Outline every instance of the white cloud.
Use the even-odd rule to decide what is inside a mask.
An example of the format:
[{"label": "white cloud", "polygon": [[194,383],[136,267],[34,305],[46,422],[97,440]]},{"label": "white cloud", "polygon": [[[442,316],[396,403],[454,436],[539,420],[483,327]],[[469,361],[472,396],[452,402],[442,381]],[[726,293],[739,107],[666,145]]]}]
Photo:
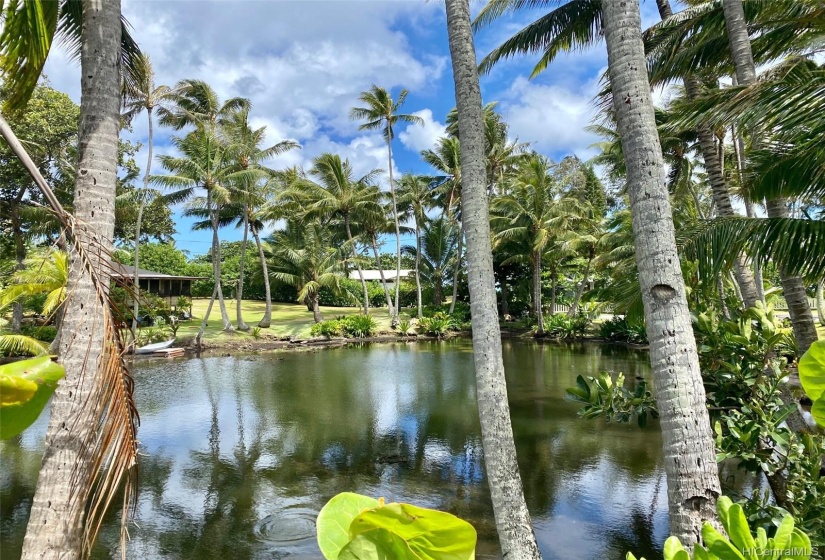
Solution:
[{"label": "white cloud", "polygon": [[585,158],[593,154],[586,148],[597,140],[596,136],[583,129],[591,123],[596,111],[592,100],[597,90],[597,82],[592,80],[577,88],[558,85],[541,85],[529,82],[526,78],[521,77],[516,79],[502,97],[501,109],[506,121],[510,126],[510,134],[518,137],[519,141],[531,143],[532,147],[538,151],[556,157],[574,153]]},{"label": "white cloud", "polygon": [[434,119],[432,110],[428,109],[424,109],[413,113],[424,121],[424,125],[412,124],[408,125],[405,130],[398,134],[398,138],[404,146],[413,151],[416,152],[433,148],[439,138],[445,135],[446,131],[446,125]]}]

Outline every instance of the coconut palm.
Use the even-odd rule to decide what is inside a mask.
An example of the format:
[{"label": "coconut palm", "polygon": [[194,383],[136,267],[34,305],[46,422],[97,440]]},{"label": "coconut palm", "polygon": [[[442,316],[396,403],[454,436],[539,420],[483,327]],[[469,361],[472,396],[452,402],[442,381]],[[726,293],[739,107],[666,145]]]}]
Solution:
[{"label": "coconut palm", "polygon": [[134,252],[133,305],[133,316],[131,328],[133,341],[137,339],[137,325],[140,296],[139,275],[139,251],[143,213],[146,205],[154,198],[154,193],[149,188],[153,158],[154,121],[153,114],[156,108],[163,107],[168,107],[176,95],[176,91],[165,85],[155,86],[155,75],[149,56],[142,54],[135,59],[136,64],[135,79],[131,80],[124,79],[123,91],[124,119],[128,122],[132,122],[141,112],[146,111],[148,125],[147,160],[143,182],[143,190],[136,190],[138,207],[135,229]]},{"label": "coconut palm", "polygon": [[[393,173],[392,152],[392,143],[395,134],[394,130],[396,125],[401,122],[424,125],[423,118],[410,114],[399,114],[398,111],[403,104],[408,94],[407,89],[402,89],[399,94],[397,100],[393,100],[389,90],[373,85],[370,90],[362,92],[358,99],[366,106],[351,108],[350,117],[354,120],[366,121],[359,126],[359,130],[381,130],[387,146],[388,164],[388,175],[396,233],[396,279],[400,278],[401,256],[400,226]],[[398,324],[398,312],[400,293],[400,281],[395,281],[395,290],[394,312],[392,318],[393,328]]]},{"label": "coconut palm", "polygon": [[270,268],[273,278],[297,288],[297,300],[305,303],[312,312],[316,323],[324,320],[320,309],[319,294],[321,288],[326,287],[340,292],[340,282],[343,278],[343,269],[341,265],[343,254],[339,247],[340,242],[326,224],[318,220],[300,222],[294,221],[288,223],[285,229],[274,232],[268,241]]},{"label": "coconut palm", "polygon": [[[675,239],[670,201],[664,175],[664,166],[647,76],[641,32],[639,0],[604,0],[602,18],[607,46],[610,78],[614,108],[625,159],[639,277],[649,340],[656,401],[660,411],[669,501],[671,533],[689,545],[696,543],[704,521],[716,518],[715,501],[721,492],[698,358]],[[692,465],[690,470],[679,468],[682,464]]]},{"label": "coconut palm", "polygon": [[430,221],[425,225],[415,246],[403,246],[403,253],[415,257],[420,269],[420,276],[424,283],[432,288],[433,292],[432,306],[440,306],[444,300],[444,286],[450,277],[450,268],[456,256],[457,248],[457,229],[454,224],[443,216]]},{"label": "coconut palm", "polygon": [[433,205],[433,197],[430,187],[431,179],[425,176],[406,174],[399,181],[398,196],[401,207],[411,215],[414,221],[416,238],[415,269],[417,296],[417,310],[419,319],[423,318],[422,305],[422,296],[420,270],[421,266],[420,258],[421,252],[421,230],[427,220],[427,212]]},{"label": "coconut palm", "polygon": [[57,250],[49,253],[46,258],[33,258],[28,260],[24,269],[16,271],[11,278],[8,286],[0,292],[0,307],[4,307],[23,298],[44,294],[46,295],[42,310],[43,315],[51,315],[56,313],[66,298],[66,288],[69,272],[69,261],[67,253]]},{"label": "coconut palm", "polygon": [[498,534],[504,557],[527,560],[540,558],[520,478],[508,405],[495,291],[486,190],[487,181],[484,142],[483,112],[470,19],[469,0],[446,0],[447,26],[455,86],[459,129],[461,140],[462,223],[466,234],[469,284],[473,330],[474,359],[477,383],[477,395],[485,462]]},{"label": "coconut palm", "polygon": [[369,296],[366,282],[360,262],[357,258],[356,245],[357,241],[353,233],[354,220],[361,214],[380,211],[379,202],[381,193],[378,187],[372,183],[379,170],[374,170],[357,180],[353,176],[352,167],[348,160],[342,160],[337,154],[325,153],[315,158],[309,174],[316,178],[317,182],[305,177],[297,177],[284,195],[288,199],[299,203],[308,219],[319,218],[336,220],[344,226],[350,251],[361,281],[364,300],[363,310],[365,315],[369,313]]},{"label": "coconut palm", "polygon": [[[262,147],[266,133],[266,126],[254,129],[249,125],[249,108],[243,108],[229,116],[224,123],[222,129],[231,159],[238,170],[243,171],[249,170],[268,171],[262,164],[268,159],[299,147],[295,141],[282,141],[269,147]],[[261,176],[256,178],[250,177],[234,186],[232,199],[238,216],[238,226],[242,228],[243,234],[239,275],[236,293],[236,313],[238,330],[246,331],[250,328],[244,323],[241,310],[243,294],[245,262],[250,220],[254,214],[256,208],[261,208],[265,202],[261,187],[266,174],[261,172]],[[268,321],[271,322],[271,313]]]},{"label": "coconut palm", "polygon": [[[70,228],[71,253],[65,312],[59,334],[59,354],[66,373],[52,399],[50,420],[45,439],[45,451],[38,484],[32,504],[22,558],[77,558],[94,542],[104,512],[131,473],[136,459],[135,418],[130,384],[119,355],[120,346],[107,302],[108,279],[114,222],[120,95],[120,64],[123,35],[119,0],[104,2],[85,0],[78,2],[11,2],[7,6],[1,43],[3,69],[13,88],[10,106],[23,104],[36,84],[56,32],[60,30],[75,52],[80,52],[81,75],[95,78],[82,80],[76,186],[74,196],[74,223],[70,220],[41,176],[37,184]],[[126,520],[133,486],[126,485],[123,516]]]},{"label": "coconut palm", "polygon": [[[381,261],[379,249],[379,237],[391,233],[394,229],[394,217],[391,209],[376,205],[374,209],[359,212],[357,219],[357,236],[363,240],[364,244],[371,246],[387,302],[390,319],[395,315],[393,299],[385,277],[383,265]],[[396,277],[395,284],[399,283],[401,279]]]}]

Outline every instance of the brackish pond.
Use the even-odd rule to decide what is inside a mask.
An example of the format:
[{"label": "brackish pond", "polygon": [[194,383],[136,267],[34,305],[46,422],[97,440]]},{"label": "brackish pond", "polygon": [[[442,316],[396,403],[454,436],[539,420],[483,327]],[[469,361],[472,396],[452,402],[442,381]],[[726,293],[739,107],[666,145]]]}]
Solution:
[{"label": "brackish pond", "polygon": [[[496,557],[497,544],[485,474],[475,398],[471,343],[466,339],[439,343],[391,344],[291,353],[141,363],[135,370],[137,400],[142,420],[139,436],[142,447],[138,506],[128,551],[129,559],[227,559],[320,558],[314,537],[314,518],[323,503],[338,492],[348,490],[450,511],[470,521],[479,532],[478,558]],[[516,442],[526,496],[544,559],[623,559],[628,549],[653,559],[667,532],[667,505],[658,426],[640,429],[578,419],[576,405],[563,400],[565,388],[573,385],[577,374],[595,374],[598,370],[624,371],[629,378],[648,375],[647,354],[599,344],[560,345],[505,341],[504,354]],[[38,469],[46,420],[42,419],[18,441],[0,443],[0,558],[18,559]],[[100,558],[117,557],[117,516],[112,516],[94,556]]]}]

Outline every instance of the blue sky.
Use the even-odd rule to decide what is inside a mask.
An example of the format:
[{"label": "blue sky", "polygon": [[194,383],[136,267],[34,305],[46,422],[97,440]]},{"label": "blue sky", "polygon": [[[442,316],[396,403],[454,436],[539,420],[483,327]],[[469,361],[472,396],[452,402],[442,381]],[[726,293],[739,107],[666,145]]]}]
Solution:
[{"label": "blue sky", "polygon": [[[159,84],[173,85],[181,79],[194,78],[208,81],[223,99],[240,95],[252,99],[252,124],[267,127],[269,143],[291,138],[303,147],[269,162],[273,168],[308,164],[315,155],[331,150],[350,160],[357,174],[387,167],[385,146],[379,133],[358,131],[358,124],[348,120],[348,110],[357,103],[358,94],[374,84],[391,89],[395,96],[402,87],[411,91],[403,109],[423,117],[425,126],[400,127],[394,146],[394,163],[399,172],[431,172],[418,156],[421,150],[432,147],[443,131],[445,114],[455,105],[443,3],[438,0],[123,0],[123,10],[142,49],[153,59]],[[556,160],[572,153],[586,159],[595,154],[589,146],[598,139],[584,130],[594,116],[592,99],[607,62],[603,44],[596,48],[562,57],[536,79],[528,80],[534,60],[526,58],[505,62],[481,79],[484,102],[497,101],[513,136]],[[523,12],[500,20],[475,36],[479,59],[539,13]],[[45,71],[53,87],[66,91],[79,102],[79,67],[58,50],[47,63]],[[194,255],[209,250],[209,233],[190,231],[191,222],[176,211],[176,245]],[[155,153],[173,153],[168,129],[156,128]],[[136,142],[146,143],[147,129],[144,115],[124,137]],[[658,20],[654,0],[642,0],[643,24],[648,25]],[[241,234],[230,227],[221,233],[223,239],[238,240]],[[145,147],[138,155],[138,164],[146,165]],[[394,240],[387,240],[384,251],[395,251]],[[471,3],[475,14],[484,3]],[[164,172],[155,163],[153,173]]]}]

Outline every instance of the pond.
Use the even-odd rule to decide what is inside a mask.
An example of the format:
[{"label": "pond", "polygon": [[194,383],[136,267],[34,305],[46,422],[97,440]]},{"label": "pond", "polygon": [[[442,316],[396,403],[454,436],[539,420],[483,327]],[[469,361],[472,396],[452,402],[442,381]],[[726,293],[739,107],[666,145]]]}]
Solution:
[{"label": "pond", "polygon": [[[139,497],[135,525],[130,528],[129,558],[226,559],[320,558],[314,537],[314,517],[324,502],[340,491],[352,491],[449,511],[473,523],[479,534],[478,558],[495,558],[498,551],[489,492],[485,481],[470,340],[389,344],[312,351],[141,363],[135,370],[136,396],[142,419]],[[628,549],[653,560],[668,531],[666,488],[662,466],[660,435],[656,423],[644,430],[577,418],[577,405],[564,401],[564,388],[574,385],[576,375],[624,371],[629,378],[650,375],[647,354],[609,345],[532,343],[505,339],[504,355],[518,456],[528,504],[544,559],[623,559]],[[44,417],[18,441],[0,443],[0,557],[6,560],[18,558],[36,480],[46,422]],[[117,557],[117,516],[112,515],[93,557]]]}]

